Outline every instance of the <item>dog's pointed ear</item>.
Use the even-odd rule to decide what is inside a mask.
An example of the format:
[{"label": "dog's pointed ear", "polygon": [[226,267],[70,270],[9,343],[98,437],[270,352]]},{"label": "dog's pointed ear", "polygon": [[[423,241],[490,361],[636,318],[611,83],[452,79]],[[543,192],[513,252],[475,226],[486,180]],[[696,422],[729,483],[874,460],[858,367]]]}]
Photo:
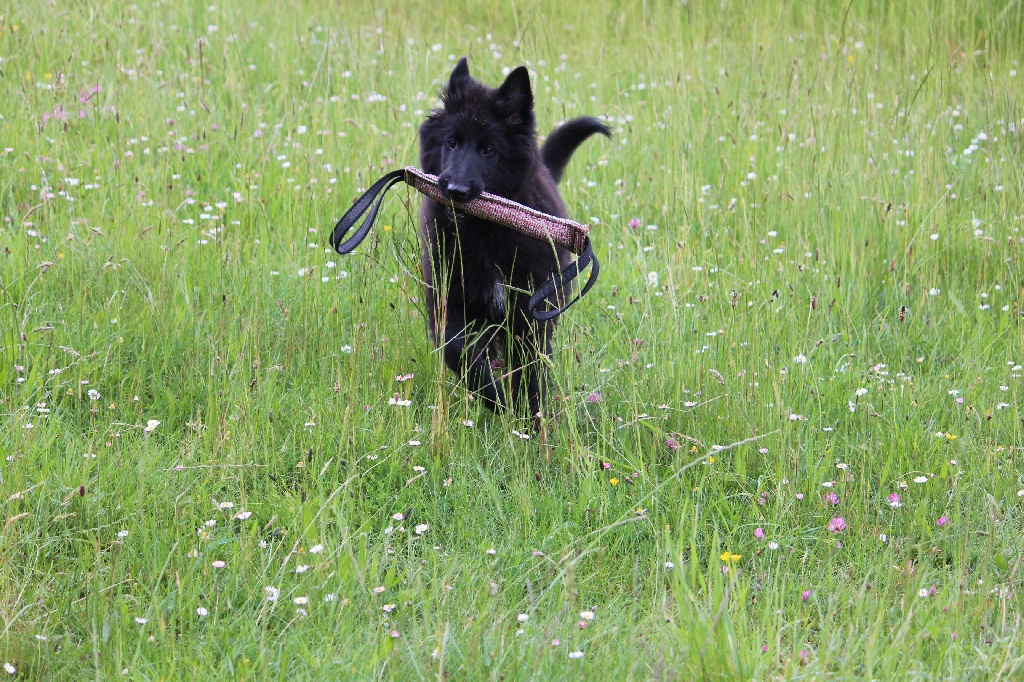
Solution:
[{"label": "dog's pointed ear", "polygon": [[533,122],[533,107],[534,101],[528,71],[525,66],[521,66],[511,71],[497,91],[498,100],[502,102],[508,114],[507,123],[512,126],[519,125],[525,122]]},{"label": "dog's pointed ear", "polygon": [[447,88],[449,92],[458,90],[460,86],[470,79],[470,75],[468,65],[467,57],[462,57],[459,61],[451,74]]}]

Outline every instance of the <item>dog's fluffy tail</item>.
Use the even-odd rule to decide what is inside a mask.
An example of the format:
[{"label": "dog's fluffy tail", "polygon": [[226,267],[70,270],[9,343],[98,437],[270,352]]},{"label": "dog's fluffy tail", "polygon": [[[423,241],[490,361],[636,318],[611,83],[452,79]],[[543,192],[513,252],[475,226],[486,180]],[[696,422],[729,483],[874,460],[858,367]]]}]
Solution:
[{"label": "dog's fluffy tail", "polygon": [[580,144],[593,134],[600,133],[610,138],[612,133],[607,126],[595,118],[591,117],[581,117],[570,120],[551,132],[541,149],[542,159],[556,183],[559,182],[572,155]]}]

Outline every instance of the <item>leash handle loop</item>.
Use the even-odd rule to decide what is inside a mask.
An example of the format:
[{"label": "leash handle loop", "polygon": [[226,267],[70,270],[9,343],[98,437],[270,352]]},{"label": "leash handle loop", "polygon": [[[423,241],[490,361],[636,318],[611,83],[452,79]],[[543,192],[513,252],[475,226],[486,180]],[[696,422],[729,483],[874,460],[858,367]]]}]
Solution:
[{"label": "leash handle loop", "polygon": [[[600,268],[599,262],[594,253],[589,237],[584,237],[584,249],[575,261],[541,285],[532,296],[528,304],[530,313],[535,320],[542,321],[550,320],[560,315],[579,300],[590,290],[597,280]],[[556,290],[560,291],[580,274],[588,265],[592,265],[590,276],[578,294],[570,301],[563,306],[550,310],[539,309]]]},{"label": "leash handle loop", "polygon": [[[362,195],[355,202],[337,223],[331,235],[329,242],[334,249],[340,254],[347,254],[354,250],[365,238],[374,224],[381,204],[388,189],[399,181],[405,180],[405,170],[396,170],[385,175],[376,182]],[[366,217],[353,235],[347,241],[341,241],[356,222],[366,212]]]}]

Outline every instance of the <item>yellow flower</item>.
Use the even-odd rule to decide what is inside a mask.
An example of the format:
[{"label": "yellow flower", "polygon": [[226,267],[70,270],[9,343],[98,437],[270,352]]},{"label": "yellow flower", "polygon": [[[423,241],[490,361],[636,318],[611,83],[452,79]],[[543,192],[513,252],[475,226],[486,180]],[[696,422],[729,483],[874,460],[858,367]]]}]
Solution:
[{"label": "yellow flower", "polygon": [[952,441],[957,439],[957,436],[953,434],[947,433],[945,437],[947,438],[945,439]]},{"label": "yellow flower", "polygon": [[392,230],[392,226],[388,224],[386,225],[384,225],[382,229],[386,232],[388,232]]},{"label": "yellow flower", "polygon": [[715,463],[715,459],[713,456],[709,456],[708,462],[711,464]]},{"label": "yellow flower", "polygon": [[618,479],[613,477],[609,481],[612,486],[617,486],[619,482],[619,480]]},{"label": "yellow flower", "polygon": [[731,552],[727,550],[720,557],[721,561],[728,563],[730,562],[734,563],[739,561],[741,559],[741,555],[732,554]]}]

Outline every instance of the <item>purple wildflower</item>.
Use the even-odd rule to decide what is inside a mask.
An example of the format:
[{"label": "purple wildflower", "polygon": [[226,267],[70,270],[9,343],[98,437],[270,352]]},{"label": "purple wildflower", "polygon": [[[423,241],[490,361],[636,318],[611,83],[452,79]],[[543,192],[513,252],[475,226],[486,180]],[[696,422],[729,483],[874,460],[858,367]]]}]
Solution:
[{"label": "purple wildflower", "polygon": [[846,529],[846,524],[845,520],[841,517],[836,517],[831,520],[828,525],[828,530],[834,534],[837,534],[841,532]]}]

